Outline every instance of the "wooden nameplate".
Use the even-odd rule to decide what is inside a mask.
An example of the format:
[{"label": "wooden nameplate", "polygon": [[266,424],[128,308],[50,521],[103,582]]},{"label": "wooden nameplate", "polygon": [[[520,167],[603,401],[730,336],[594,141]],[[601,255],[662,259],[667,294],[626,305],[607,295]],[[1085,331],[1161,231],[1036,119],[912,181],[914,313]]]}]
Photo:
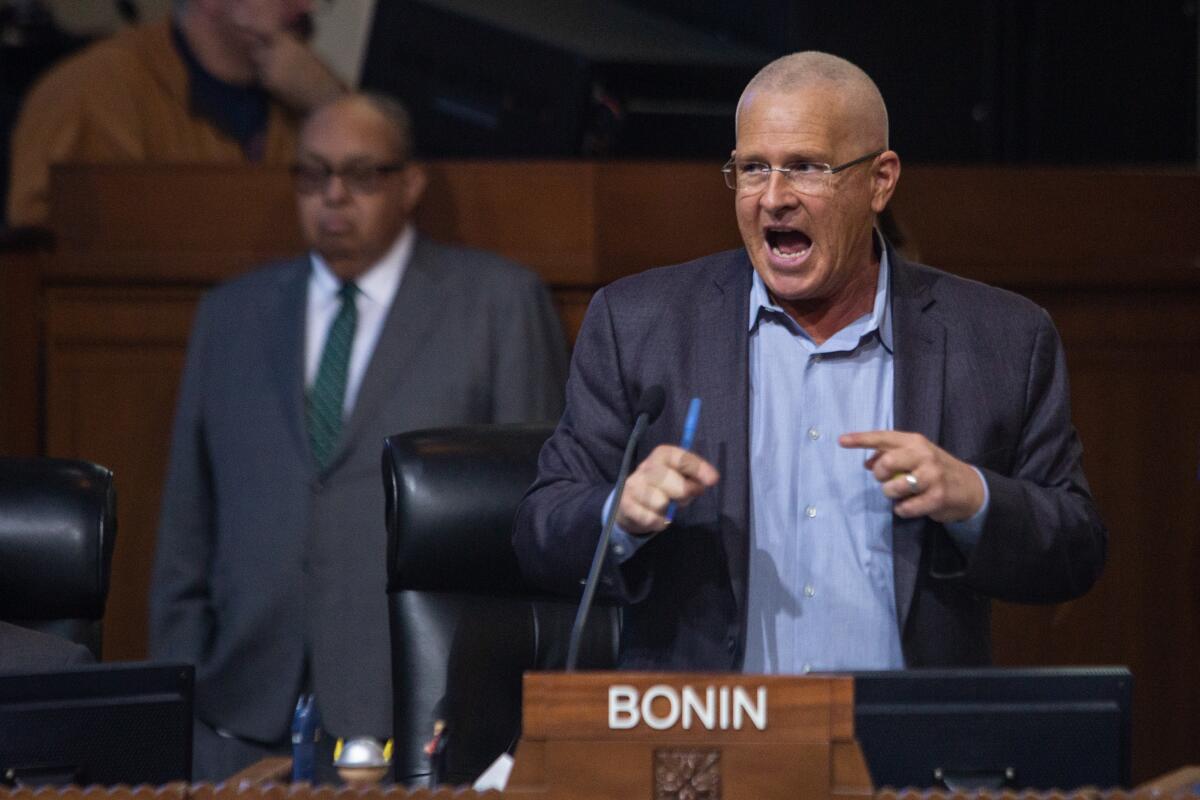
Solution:
[{"label": "wooden nameplate", "polygon": [[585,800],[604,798],[739,800],[870,798],[872,783],[853,731],[853,678],[685,673],[592,672],[588,673],[527,673],[524,678],[523,733],[505,796]]}]

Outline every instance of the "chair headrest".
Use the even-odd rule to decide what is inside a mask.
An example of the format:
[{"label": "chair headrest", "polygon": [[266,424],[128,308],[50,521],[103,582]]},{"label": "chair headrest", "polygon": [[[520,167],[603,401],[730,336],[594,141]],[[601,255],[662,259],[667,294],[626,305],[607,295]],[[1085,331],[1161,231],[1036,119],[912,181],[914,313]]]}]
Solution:
[{"label": "chair headrest", "polygon": [[0,619],[46,620],[64,618],[101,619],[109,587],[109,572],[116,532],[115,498],[111,471],[84,461],[42,458],[0,458]]},{"label": "chair headrest", "polygon": [[500,594],[541,595],[525,584],[511,545],[512,522],[519,502],[536,475],[538,453],[554,426],[544,425],[481,425],[420,431],[392,436],[385,441],[383,461],[388,539],[388,592],[406,589]]}]

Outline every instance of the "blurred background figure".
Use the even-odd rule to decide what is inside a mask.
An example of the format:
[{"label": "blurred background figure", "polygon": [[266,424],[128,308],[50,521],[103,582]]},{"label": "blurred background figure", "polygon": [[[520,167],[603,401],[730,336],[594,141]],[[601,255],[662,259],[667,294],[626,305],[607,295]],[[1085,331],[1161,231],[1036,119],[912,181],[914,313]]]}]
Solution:
[{"label": "blurred background figure", "polygon": [[7,221],[10,227],[39,226],[47,221],[50,165],[65,162],[250,163],[287,163],[294,153],[296,124],[302,114],[345,90],[341,81],[313,53],[305,41],[311,31],[310,0],[176,0],[169,19],[132,26],[85,49],[52,68],[28,92],[12,135]]},{"label": "blurred background figure", "polygon": [[91,662],[94,660],[86,647],[55,635],[28,629],[0,620],[0,673],[25,673],[57,670]]},{"label": "blurred background figure", "polygon": [[396,100],[349,94],[318,109],[303,126],[294,172],[299,217],[310,254],[248,274],[209,293],[197,311],[178,403],[151,590],[150,647],[152,658],[197,664],[194,778],[218,780],[269,754],[289,751],[289,722],[299,694],[313,692],[327,732],[336,737],[391,736],[391,669],[386,602],[384,496],[378,465],[383,438],[398,432],[462,424],[551,420],[561,411],[567,357],[562,332],[547,291],[534,274],[493,254],[438,244],[420,236],[409,222],[427,183],[422,165],[414,161],[409,116]]}]

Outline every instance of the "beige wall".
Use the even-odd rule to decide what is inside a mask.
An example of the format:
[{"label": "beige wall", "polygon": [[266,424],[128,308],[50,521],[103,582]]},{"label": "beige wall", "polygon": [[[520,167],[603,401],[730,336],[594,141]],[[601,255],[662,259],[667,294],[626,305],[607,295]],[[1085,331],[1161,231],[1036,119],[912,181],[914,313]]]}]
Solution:
[{"label": "beige wall", "polygon": [[334,72],[350,85],[358,85],[368,40],[370,25],[377,0],[340,0],[330,3],[318,3],[314,17],[316,31],[312,45]]}]

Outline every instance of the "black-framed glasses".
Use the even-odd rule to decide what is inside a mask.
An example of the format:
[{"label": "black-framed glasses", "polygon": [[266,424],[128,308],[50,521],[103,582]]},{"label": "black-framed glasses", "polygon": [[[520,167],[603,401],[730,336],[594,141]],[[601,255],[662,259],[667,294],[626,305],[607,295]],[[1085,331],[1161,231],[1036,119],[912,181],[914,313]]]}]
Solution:
[{"label": "black-framed glasses", "polygon": [[727,187],[740,192],[755,192],[764,189],[768,183],[772,172],[779,172],[796,192],[812,195],[828,194],[833,188],[832,176],[858,165],[872,160],[885,152],[882,148],[837,166],[816,162],[795,162],[778,168],[766,163],[752,161],[740,162],[733,157],[721,168]]},{"label": "black-framed glasses", "polygon": [[338,168],[322,163],[296,163],[290,169],[295,182],[296,191],[301,194],[311,194],[323,192],[327,189],[330,180],[335,176],[340,179],[348,192],[355,194],[370,194],[380,190],[386,177],[402,170],[406,167],[406,161],[381,164],[352,164]]}]

